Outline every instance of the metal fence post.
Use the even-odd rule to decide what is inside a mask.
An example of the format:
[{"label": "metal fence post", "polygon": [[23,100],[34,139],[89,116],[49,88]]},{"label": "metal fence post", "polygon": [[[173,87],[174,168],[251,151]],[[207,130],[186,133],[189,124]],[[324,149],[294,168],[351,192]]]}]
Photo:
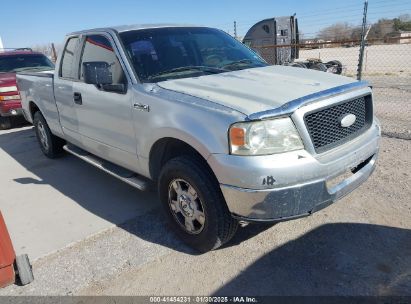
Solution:
[{"label": "metal fence post", "polygon": [[368,0],[365,0],[364,5],[363,17],[362,28],[361,37],[360,48],[358,65],[357,72],[357,80],[361,80],[362,76],[362,72],[363,62],[364,52],[366,37],[365,38],[366,32],[367,14],[368,4]]}]

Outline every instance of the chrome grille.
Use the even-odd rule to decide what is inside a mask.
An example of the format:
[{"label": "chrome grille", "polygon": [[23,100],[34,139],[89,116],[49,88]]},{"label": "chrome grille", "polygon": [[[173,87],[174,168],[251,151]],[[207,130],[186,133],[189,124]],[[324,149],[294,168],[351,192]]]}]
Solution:
[{"label": "chrome grille", "polygon": [[[372,104],[371,95],[367,95],[356,99],[333,106],[305,114],[304,119],[307,129],[317,153],[323,152],[336,146],[340,145],[361,134],[371,125],[372,119]],[[353,114],[357,117],[355,121],[350,127],[341,127],[341,119],[347,114]]]}]

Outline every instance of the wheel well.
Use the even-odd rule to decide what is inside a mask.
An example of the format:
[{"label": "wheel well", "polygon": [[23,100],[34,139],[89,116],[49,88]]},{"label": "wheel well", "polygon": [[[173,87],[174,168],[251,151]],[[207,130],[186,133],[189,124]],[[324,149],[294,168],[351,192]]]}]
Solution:
[{"label": "wheel well", "polygon": [[38,111],[40,111],[40,110],[37,105],[33,102],[31,101],[29,104],[29,109],[32,120],[34,118],[34,114]]},{"label": "wheel well", "polygon": [[191,156],[202,162],[210,171],[214,175],[212,171],[207,162],[199,152],[188,144],[178,139],[172,138],[164,138],[159,140],[155,143],[151,149],[150,153],[149,162],[149,167],[151,178],[156,182],[158,178],[162,167],[171,159],[180,156]]}]

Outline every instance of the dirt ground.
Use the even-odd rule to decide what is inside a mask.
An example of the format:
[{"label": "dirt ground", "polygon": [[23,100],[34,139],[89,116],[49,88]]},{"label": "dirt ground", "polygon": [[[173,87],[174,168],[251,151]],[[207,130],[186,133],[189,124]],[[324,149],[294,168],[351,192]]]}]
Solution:
[{"label": "dirt ground", "polygon": [[397,137],[407,139],[411,139],[411,75],[402,75],[400,76],[375,76],[373,77],[369,76],[365,78],[373,85],[375,113],[376,115],[381,121],[384,134],[388,136]]},{"label": "dirt ground", "polygon": [[410,182],[411,170],[411,141],[384,138],[378,167],[372,178],[356,192],[327,209],[307,218],[270,226],[249,226],[241,231],[233,242],[223,249],[199,256],[178,252],[173,252],[139,268],[127,270],[105,282],[96,282],[78,293],[88,295],[92,294],[173,295],[236,295],[240,294],[257,295],[411,295],[411,186]]},{"label": "dirt ground", "polygon": [[240,229],[235,238],[223,248],[198,256],[178,240],[163,221],[158,204],[152,210],[133,219],[34,262],[35,281],[28,286],[20,287],[15,285],[0,291],[0,295],[237,295],[241,294],[256,295],[411,295],[411,158],[411,141],[383,137],[378,165],[372,177],[356,191],[344,199],[309,217],[273,225],[251,225]]},{"label": "dirt ground", "polygon": [[[393,74],[398,73],[411,73],[411,67],[408,62],[411,62],[411,44],[387,44],[385,45],[370,45],[365,48],[363,66],[363,71],[364,75],[383,75],[387,73]],[[300,60],[311,58],[318,58],[325,62],[332,60],[338,60],[342,62],[343,66],[343,74],[356,75],[357,71],[357,65],[359,57],[359,46],[346,48],[341,47],[335,48],[325,48],[300,51]]]}]

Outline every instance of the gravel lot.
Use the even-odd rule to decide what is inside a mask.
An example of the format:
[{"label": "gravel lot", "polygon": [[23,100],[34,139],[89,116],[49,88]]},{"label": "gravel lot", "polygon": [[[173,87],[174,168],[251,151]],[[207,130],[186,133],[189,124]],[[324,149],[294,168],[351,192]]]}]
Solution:
[{"label": "gravel lot", "polygon": [[373,85],[374,93],[374,98],[375,112],[377,116],[381,121],[384,134],[388,136],[406,139],[411,139],[411,73],[410,75],[392,76],[381,77],[377,76],[373,77],[370,76],[366,79]]},{"label": "gravel lot", "polygon": [[[240,294],[257,295],[399,295],[411,295],[411,209],[410,164],[411,141],[384,137],[382,141],[381,155],[376,171],[368,182],[348,197],[310,217],[269,226],[250,225],[241,229],[233,241],[222,249],[202,255],[196,255],[179,241],[164,223],[159,211],[158,202],[154,193],[145,194],[147,199],[153,201],[153,208],[124,223],[108,229],[34,261],[35,282],[25,287],[13,286],[0,290],[0,295],[182,295]],[[65,157],[57,162],[65,162]]]},{"label": "gravel lot", "polygon": [[[396,73],[411,73],[411,65],[409,64],[411,61],[411,44],[389,44],[387,45],[371,45],[366,47],[364,52],[363,73],[365,75],[383,75],[387,73],[393,74]],[[343,74],[356,75],[359,56],[359,47],[352,47],[346,48],[340,47],[338,48],[327,48],[307,50],[300,50],[300,60],[311,58],[318,58],[325,62],[332,60],[340,60],[343,65]]]}]

